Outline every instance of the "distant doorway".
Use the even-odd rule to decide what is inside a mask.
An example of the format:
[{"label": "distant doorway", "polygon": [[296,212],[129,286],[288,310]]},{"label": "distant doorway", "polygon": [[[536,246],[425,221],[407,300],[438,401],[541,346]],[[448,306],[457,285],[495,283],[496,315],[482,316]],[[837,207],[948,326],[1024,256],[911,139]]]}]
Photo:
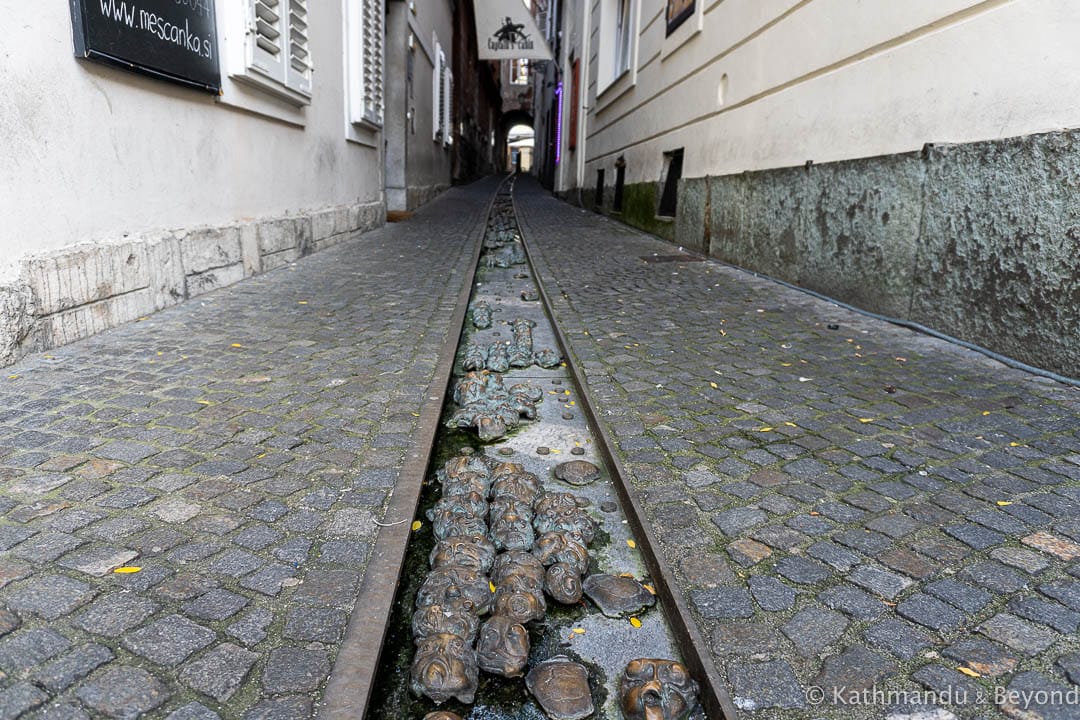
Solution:
[{"label": "distant doorway", "polygon": [[508,132],[506,140],[507,156],[507,166],[515,172],[527,173],[533,168],[533,155],[535,140],[535,134],[533,128],[525,125],[514,125]]}]

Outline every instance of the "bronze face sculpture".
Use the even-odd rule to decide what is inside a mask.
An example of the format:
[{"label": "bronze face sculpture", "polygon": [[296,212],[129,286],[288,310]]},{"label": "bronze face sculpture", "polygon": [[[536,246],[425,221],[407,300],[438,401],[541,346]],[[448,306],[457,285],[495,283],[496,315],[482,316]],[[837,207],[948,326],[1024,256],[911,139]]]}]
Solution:
[{"label": "bronze face sculpture", "polygon": [[442,469],[436,473],[440,482],[445,482],[446,477],[456,477],[466,474],[479,474],[487,477],[491,473],[490,459],[483,455],[460,455],[447,461]]},{"label": "bronze face sculpture", "polygon": [[499,462],[490,469],[491,476],[493,480],[509,475],[518,475],[526,472],[524,466],[518,463],[508,462]]},{"label": "bronze face sculpture", "polygon": [[448,511],[459,514],[466,514],[478,516],[482,516],[488,513],[488,504],[483,494],[474,491],[462,494],[451,494],[444,491],[443,495],[427,513],[428,520],[434,520],[436,515],[444,511]]},{"label": "bronze face sculpture", "polygon": [[502,495],[495,498],[490,504],[488,514],[489,523],[494,524],[500,520],[505,515],[510,514],[531,520],[533,516],[533,512],[530,505],[508,495]]},{"label": "bronze face sculpture", "polygon": [[510,618],[520,624],[543,619],[546,612],[546,605],[541,594],[537,594],[530,592],[511,591],[502,590],[501,585],[496,594],[494,614]]},{"label": "bronze face sculpture", "polygon": [[595,710],[590,693],[587,670],[581,665],[564,656],[557,656],[535,666],[526,677],[526,687],[536,698],[547,715],[554,720],[581,720],[593,714]]},{"label": "bronze face sculpture", "polygon": [[554,350],[549,348],[544,348],[534,353],[533,362],[537,365],[543,368],[548,369],[556,367],[562,362],[562,358],[560,354]]},{"label": "bronze face sculpture", "polygon": [[473,343],[468,343],[462,357],[462,366],[465,371],[484,370],[487,363],[487,351],[482,347]]},{"label": "bronze face sculpture", "polygon": [[488,578],[471,569],[453,566],[445,566],[430,572],[417,593],[416,604],[417,608],[436,605],[445,607],[462,607],[469,609],[481,616],[490,610],[493,598]]},{"label": "bronze face sculpture", "polygon": [[475,639],[479,623],[478,619],[473,612],[461,608],[445,609],[438,604],[419,608],[412,616],[412,628],[414,639],[419,640],[436,635],[443,634],[453,635],[463,639],[470,643]]},{"label": "bronze face sculpture", "polygon": [[516,500],[524,505],[531,506],[538,492],[536,487],[523,475],[508,475],[496,479],[492,485],[490,493],[493,499],[504,497]]},{"label": "bronze face sculpture", "polygon": [[469,495],[473,492],[485,497],[489,492],[491,483],[486,474],[474,473],[462,473],[462,474],[447,478],[442,484],[443,495],[451,496]]},{"label": "bronze face sculpture", "polygon": [[524,626],[507,617],[496,615],[487,620],[480,629],[476,650],[478,665],[484,671],[504,677],[520,677],[527,662],[530,648],[528,633]]},{"label": "bronze face sculpture", "polygon": [[449,536],[438,542],[429,555],[429,563],[433,570],[450,565],[468,568],[482,574],[489,572],[493,566],[496,554],[496,550],[494,546],[483,534]]},{"label": "bronze face sculpture", "polygon": [[574,495],[564,492],[543,492],[536,500],[534,507],[535,513],[541,515],[557,514],[578,508],[577,501]]},{"label": "bronze face sculpture", "polygon": [[491,327],[492,321],[492,310],[486,301],[481,300],[474,304],[471,311],[471,318],[474,325],[477,329],[486,329]]},{"label": "bronze face sculpture", "polygon": [[533,574],[531,570],[521,570],[523,571],[504,574],[497,585],[496,600],[500,594],[520,592],[538,595],[542,594],[544,586],[544,575],[537,576]]},{"label": "bronze face sculpture", "polygon": [[506,372],[510,368],[508,353],[508,345],[504,342],[495,342],[490,345],[487,350],[486,365],[489,370],[499,373]]},{"label": "bronze face sculpture", "polygon": [[653,606],[656,601],[655,596],[634,578],[607,574],[596,574],[588,577],[583,581],[582,586],[585,593],[600,609],[603,614],[610,617],[617,617],[635,613],[644,608]]},{"label": "bronze face sculpture", "polygon": [[492,581],[497,585],[501,584],[505,578],[511,575],[524,574],[534,579],[538,584],[542,584],[545,572],[544,567],[536,557],[528,552],[519,550],[505,552],[497,556],[492,571]]},{"label": "bronze face sculpture", "polygon": [[491,527],[489,533],[496,547],[502,550],[526,550],[532,547],[535,538],[532,525],[527,518],[511,513],[505,513]]},{"label": "bronze face sculpture", "polygon": [[446,711],[437,711],[426,714],[422,720],[463,720],[459,715]]},{"label": "bronze face sculpture", "polygon": [[630,661],[620,679],[620,707],[626,720],[682,720],[691,712],[697,703],[698,686],[685,666],[672,660],[658,659],[639,659]]},{"label": "bronze face sculpture", "polygon": [[576,537],[581,542],[586,545],[590,544],[594,538],[596,530],[596,524],[583,509],[575,508],[536,514],[533,525],[538,533],[558,532],[565,532]]},{"label": "bronze face sculpture", "polygon": [[537,539],[533,553],[542,564],[546,566],[559,562],[566,563],[577,575],[585,575],[589,565],[589,556],[587,548],[577,539],[565,532],[550,532],[544,534]]},{"label": "bronze face sculpture", "polygon": [[448,634],[437,634],[419,641],[411,672],[410,690],[418,696],[425,695],[439,705],[452,697],[464,703],[472,703],[478,683],[478,669],[475,652],[470,643],[459,637]]},{"label": "bronze face sculpture", "polygon": [[432,520],[432,529],[436,538],[441,540],[451,536],[482,534],[486,533],[488,528],[484,515],[474,515],[464,512],[454,512],[450,510],[442,510],[435,514]]},{"label": "bronze face sculpture", "polygon": [[583,593],[580,576],[566,563],[554,563],[546,570],[544,589],[547,594],[559,603],[566,605],[571,605],[580,601]]}]

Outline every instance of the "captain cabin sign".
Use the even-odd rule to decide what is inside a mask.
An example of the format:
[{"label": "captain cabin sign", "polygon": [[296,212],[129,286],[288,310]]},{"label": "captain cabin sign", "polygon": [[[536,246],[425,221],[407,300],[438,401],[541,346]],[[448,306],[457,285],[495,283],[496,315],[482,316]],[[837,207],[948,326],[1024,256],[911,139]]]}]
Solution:
[{"label": "captain cabin sign", "polygon": [[532,60],[552,60],[552,55],[531,14],[520,0],[476,0],[475,12],[479,55],[480,59],[497,60],[527,59]]}]

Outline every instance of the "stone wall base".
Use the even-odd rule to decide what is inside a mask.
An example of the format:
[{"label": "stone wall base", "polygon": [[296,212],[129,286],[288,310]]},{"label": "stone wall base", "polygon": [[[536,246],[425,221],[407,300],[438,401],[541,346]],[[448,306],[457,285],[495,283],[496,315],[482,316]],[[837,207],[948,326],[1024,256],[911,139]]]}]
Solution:
[{"label": "stone wall base", "polygon": [[262,272],[282,267],[297,259],[332,246],[385,223],[385,205],[381,202],[341,206],[283,217],[220,226],[151,233],[111,241],[93,242],[26,256],[21,260],[18,277],[0,286],[0,366],[9,365],[26,354],[57,347],[111,328]]},{"label": "stone wall base", "polygon": [[407,200],[406,202],[408,210],[412,211],[428,203],[450,187],[450,184],[437,184],[433,185],[420,186],[416,185],[410,186],[406,189]]},{"label": "stone wall base", "polygon": [[805,287],[867,310],[918,323],[1032,365],[1071,377],[1080,375],[1080,130],[1073,130],[959,145],[929,145],[919,152],[722,176],[682,179],[673,234],[653,227],[646,196],[659,199],[659,183],[651,183],[652,194],[628,185],[621,216],[611,213],[612,187],[605,188],[604,207],[596,207],[594,189],[583,192],[584,204],[704,254]]}]

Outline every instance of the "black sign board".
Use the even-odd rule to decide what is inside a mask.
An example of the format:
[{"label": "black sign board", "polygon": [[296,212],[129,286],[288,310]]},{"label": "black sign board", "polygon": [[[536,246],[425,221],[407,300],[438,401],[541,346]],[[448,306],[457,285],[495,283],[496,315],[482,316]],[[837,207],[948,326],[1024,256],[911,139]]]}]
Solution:
[{"label": "black sign board", "polygon": [[77,56],[106,63],[217,93],[220,89],[214,0],[70,0],[75,50]]}]

